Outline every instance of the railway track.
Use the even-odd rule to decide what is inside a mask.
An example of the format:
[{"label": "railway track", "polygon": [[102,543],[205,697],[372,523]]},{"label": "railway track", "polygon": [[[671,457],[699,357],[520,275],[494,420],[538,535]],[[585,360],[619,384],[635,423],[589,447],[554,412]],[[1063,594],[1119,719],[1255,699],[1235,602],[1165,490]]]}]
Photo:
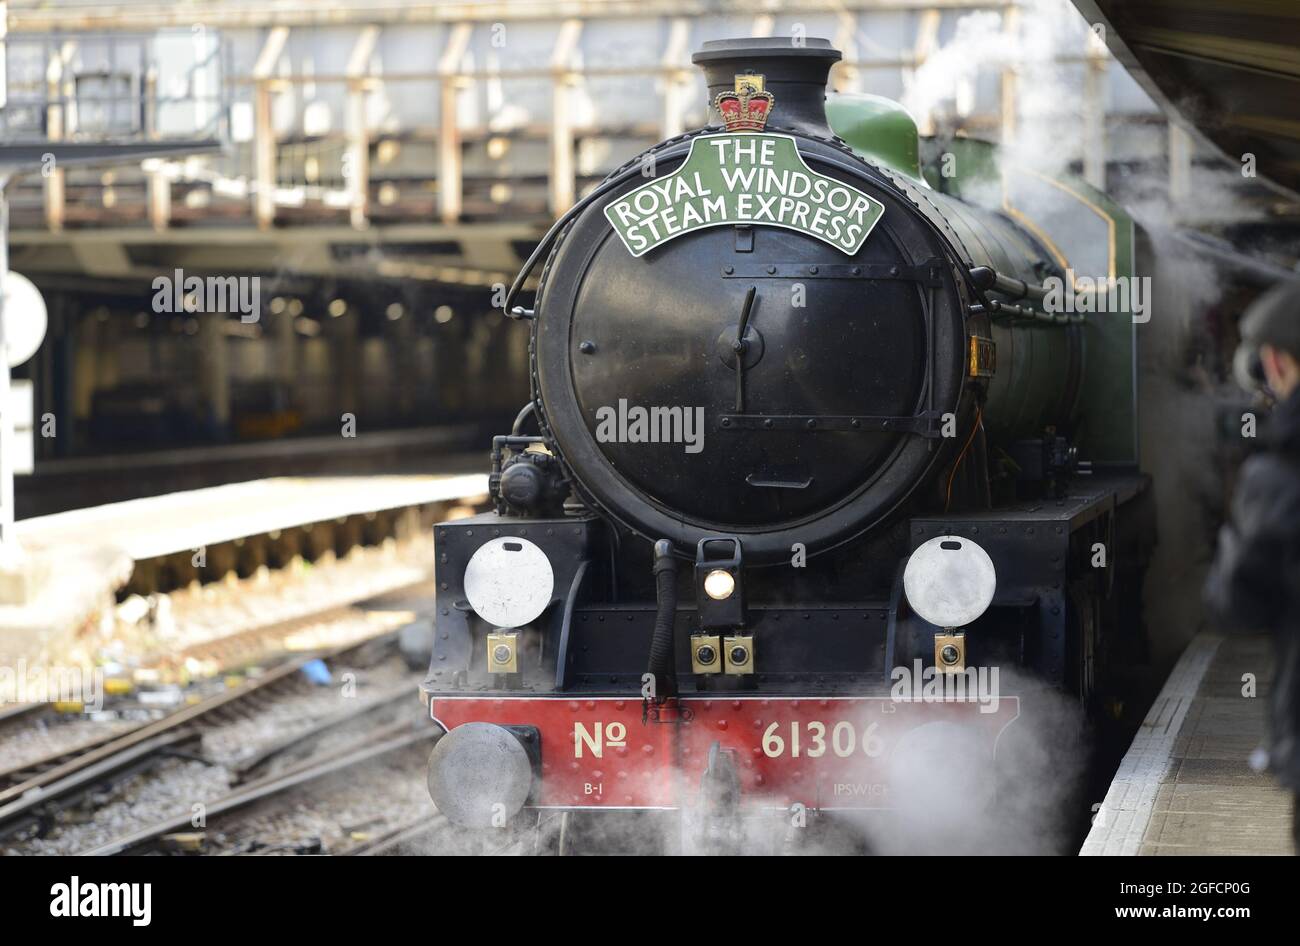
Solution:
[{"label": "railway track", "polygon": [[428,818],[422,818],[409,822],[373,838],[369,838],[342,852],[348,856],[379,856],[399,853],[403,847],[425,840],[450,827],[445,816],[439,814]]},{"label": "railway track", "polygon": [[[71,773],[78,758],[86,765],[93,761],[91,754],[102,750],[107,755],[118,753],[155,731],[163,730],[217,712],[232,700],[248,699],[264,687],[274,684],[315,659],[330,659],[347,653],[374,638],[369,638],[322,651],[287,656],[282,650],[276,651],[273,643],[304,627],[357,615],[355,606],[341,606],[272,623],[233,635],[231,640],[214,641],[188,650],[215,661],[224,669],[270,657],[281,665],[261,676],[249,678],[240,688],[223,691],[153,722],[141,722],[122,731],[95,723],[96,734],[40,756],[21,760],[0,768],[0,837],[4,837],[9,802],[31,791],[44,788],[50,781]],[[0,718],[0,746],[7,736],[53,712],[47,704],[20,705]],[[401,590],[409,592],[424,587],[421,582]]]},{"label": "railway track", "polygon": [[[420,745],[430,745],[439,735],[423,719],[402,722],[371,732],[322,758],[314,758],[275,775],[248,783],[230,793],[203,803],[205,819],[214,819],[287,794],[308,784],[356,767],[375,763],[387,756]],[[192,814],[188,811],[125,835],[111,842],[81,853],[90,856],[138,854],[158,850],[170,836],[193,832]]]},{"label": "railway track", "polygon": [[[221,674],[255,665],[297,663],[295,669],[316,658],[333,659],[375,638],[375,631],[366,628],[337,646],[294,651],[287,644],[296,635],[321,625],[342,624],[351,619],[358,623],[378,623],[381,635],[396,621],[375,617],[389,604],[433,599],[433,583],[425,578],[372,593],[365,593],[241,628],[236,632],[186,646],[169,656],[174,663],[191,658],[218,668]],[[105,732],[106,726],[95,724],[96,734],[53,752],[0,767],[0,829],[4,821],[4,806],[13,798],[43,784],[40,780],[74,758],[109,744],[119,749],[129,744],[134,735],[153,723],[146,722],[130,727],[127,731]],[[7,738],[44,717],[55,715],[49,703],[30,703],[0,707],[0,751]],[[245,690],[215,695],[196,707],[188,707],[179,712],[202,716],[218,708],[231,697],[254,692],[293,670],[289,669],[253,679]],[[183,719],[172,714],[165,719]]]},{"label": "railway track", "polygon": [[[268,670],[153,721],[142,723],[120,733],[106,735],[36,759],[20,762],[0,772],[0,839],[8,839],[48,822],[56,812],[98,786],[122,780],[185,750],[207,731],[230,721],[237,714],[254,715],[283,690],[292,686],[308,664],[319,659],[327,663],[354,656],[371,646],[390,647],[396,640],[398,628],[389,628],[381,633],[326,650],[309,652],[287,657]],[[243,771],[251,772],[276,756],[283,755],[404,697],[399,693],[388,692],[355,708],[329,716],[300,733],[265,748]],[[331,615],[351,617],[355,609],[331,609],[320,614],[299,616],[281,623],[286,631],[308,622],[327,620]],[[404,696],[414,702],[413,687]]]},{"label": "railway track", "polygon": [[531,856],[545,853],[568,854],[566,837],[569,820],[567,812],[538,812],[531,824],[517,825],[502,831],[505,841],[490,833],[476,832],[460,832],[441,814],[404,824],[341,852],[348,856],[383,856],[432,850],[442,853],[469,854],[492,856]]},{"label": "railway track", "polygon": [[30,717],[40,714],[48,710],[47,704],[35,703],[17,703],[9,706],[0,708],[0,726],[22,725],[26,723]]},{"label": "railway track", "polygon": [[[398,632],[434,602],[429,551],[419,545],[432,520],[478,501],[475,496],[437,496],[433,502],[323,520],[296,530],[272,530],[268,539],[285,541],[293,555],[272,555],[259,537],[206,546],[209,568],[225,578],[201,586],[178,578],[155,615],[152,597],[147,620],[129,617],[119,631],[149,679],[139,694],[110,696],[102,714],[65,714],[46,703],[0,706],[0,849],[50,853],[97,846],[114,831],[166,814],[169,798],[214,796],[220,810],[237,810],[341,770],[432,737],[427,723],[411,733],[383,728],[410,700],[410,716],[424,722],[415,708],[415,677],[396,657]],[[304,671],[316,660],[365,668],[355,660],[371,644],[383,648],[393,661],[359,673],[365,691],[348,693],[310,683]],[[344,710],[334,698],[356,694],[362,698]],[[237,520],[248,511],[228,502],[225,513]],[[364,727],[366,736],[350,745],[342,741]],[[151,690],[170,706],[144,696]]]}]

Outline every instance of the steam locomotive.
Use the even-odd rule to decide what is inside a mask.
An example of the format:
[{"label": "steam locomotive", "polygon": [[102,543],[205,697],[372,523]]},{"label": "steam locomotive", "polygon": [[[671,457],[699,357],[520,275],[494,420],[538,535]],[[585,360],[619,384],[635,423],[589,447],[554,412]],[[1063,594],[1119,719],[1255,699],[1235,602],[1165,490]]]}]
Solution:
[{"label": "steam locomotive", "polygon": [[[421,695],[442,734],[429,761],[429,793],[453,824],[488,829],[540,811],[742,812],[889,808],[888,765],[929,725],[958,720],[990,753],[1018,712],[1018,702],[927,699],[907,679],[945,682],[987,667],[1020,667],[1092,708],[1105,708],[1108,670],[1141,644],[1138,591],[1153,535],[1148,484],[1137,463],[1136,306],[1112,291],[1145,270],[1144,237],[1123,210],[1080,180],[1023,166],[972,138],[922,140],[902,106],[872,95],[826,95],[829,70],[841,56],[826,40],[765,38],[707,42],[692,60],[703,69],[718,124],[662,142],[612,174],[555,223],[511,288],[506,310],[529,327],[532,399],[491,449],[491,513],[435,526],[438,592],[435,645]],[[1070,312],[1052,304],[1054,287],[1074,293],[1084,272],[1096,278]],[[544,260],[533,309],[515,305],[525,277]]]}]

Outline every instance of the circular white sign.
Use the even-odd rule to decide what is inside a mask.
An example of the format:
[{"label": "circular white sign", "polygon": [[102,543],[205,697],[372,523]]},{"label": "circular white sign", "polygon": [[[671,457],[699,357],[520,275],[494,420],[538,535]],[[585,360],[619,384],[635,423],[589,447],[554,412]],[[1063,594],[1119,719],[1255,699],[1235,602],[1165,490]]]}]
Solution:
[{"label": "circular white sign", "polygon": [[28,278],[10,270],[4,277],[4,298],[3,313],[5,345],[8,365],[12,368],[24,363],[36,353],[45,335],[47,324],[47,311],[42,295]]},{"label": "circular white sign", "polygon": [[923,543],[910,557],[904,571],[904,590],[910,606],[924,620],[939,627],[952,628],[965,626],[977,619],[991,604],[996,587],[996,572],[992,561],[982,547],[970,539],[954,536],[940,536]]},{"label": "circular white sign", "polygon": [[464,578],[465,593],[470,605],[479,616],[495,626],[510,628],[523,626],[539,617],[551,601],[554,588],[554,574],[549,560],[539,547],[527,539],[503,537],[488,541],[474,553],[467,566]]}]

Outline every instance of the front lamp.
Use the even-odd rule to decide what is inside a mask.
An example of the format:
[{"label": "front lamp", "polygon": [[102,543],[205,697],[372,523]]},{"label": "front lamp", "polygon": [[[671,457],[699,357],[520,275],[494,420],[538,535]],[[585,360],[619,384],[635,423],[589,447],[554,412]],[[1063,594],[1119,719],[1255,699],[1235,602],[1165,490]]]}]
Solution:
[{"label": "front lamp", "polygon": [[704,590],[710,598],[720,601],[728,599],[735,592],[736,582],[734,577],[729,571],[722,569],[714,569],[707,574],[704,580]]}]

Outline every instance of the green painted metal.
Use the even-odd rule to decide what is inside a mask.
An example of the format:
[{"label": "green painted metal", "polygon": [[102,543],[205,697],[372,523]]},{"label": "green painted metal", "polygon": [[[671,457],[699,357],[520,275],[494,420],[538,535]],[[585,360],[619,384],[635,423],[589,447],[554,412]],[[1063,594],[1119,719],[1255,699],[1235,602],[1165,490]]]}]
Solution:
[{"label": "green painted metal", "polygon": [[[998,322],[994,327],[999,369],[990,386],[986,423],[1023,436],[1060,402],[1060,381],[1066,366],[1066,331],[1082,333],[1083,369],[1077,402],[1070,413],[1080,455],[1098,465],[1132,466],[1139,462],[1136,363],[1139,325],[1131,306],[1127,310],[1085,313],[1079,327]],[[925,177],[933,188],[975,207],[1010,220],[1049,248],[1057,266],[1078,276],[1132,280],[1150,272],[1150,253],[1132,216],[1120,205],[1073,174],[1048,174],[1017,162],[1014,155],[1006,161],[995,145],[974,138],[923,141]],[[1026,280],[1034,277],[1013,270],[1009,274]]]},{"label": "green painted metal", "polygon": [[[875,95],[844,94],[827,97],[827,113],[832,128],[858,155],[937,191],[933,198],[958,236],[970,266],[989,266],[1001,273],[1031,283],[1042,283],[1045,274],[1030,268],[1047,253],[1061,273],[1070,268],[1076,276],[1128,279],[1141,275],[1148,263],[1138,227],[1123,207],[1073,175],[1046,174],[1004,158],[995,144],[971,138],[919,139],[914,120],[900,104]],[[989,383],[984,423],[996,440],[1037,436],[1051,423],[1069,427],[1083,457],[1099,464],[1134,465],[1138,463],[1136,358],[1138,325],[1131,310],[1084,314],[1083,324],[1072,326],[995,319],[990,327],[997,349],[998,371]],[[1082,334],[1082,374],[1074,403],[1063,403],[1073,337]]]},{"label": "green painted metal", "polygon": [[[1137,464],[1139,460],[1138,397],[1137,371],[1139,319],[1144,317],[1130,311],[1089,315],[1085,324],[1085,348],[1087,359],[1082,396],[1088,411],[1080,439],[1081,447],[1097,463]],[[1151,272],[1151,257],[1144,233],[1125,209],[1078,179],[1075,184],[1099,208],[1112,216],[1115,229],[1115,276],[1122,278],[1138,279]]]},{"label": "green painted metal", "polygon": [[919,156],[919,140],[916,122],[909,112],[898,102],[881,96],[862,93],[843,93],[829,96],[825,107],[831,129],[856,152],[869,160],[879,163],[916,181],[922,180]]}]

